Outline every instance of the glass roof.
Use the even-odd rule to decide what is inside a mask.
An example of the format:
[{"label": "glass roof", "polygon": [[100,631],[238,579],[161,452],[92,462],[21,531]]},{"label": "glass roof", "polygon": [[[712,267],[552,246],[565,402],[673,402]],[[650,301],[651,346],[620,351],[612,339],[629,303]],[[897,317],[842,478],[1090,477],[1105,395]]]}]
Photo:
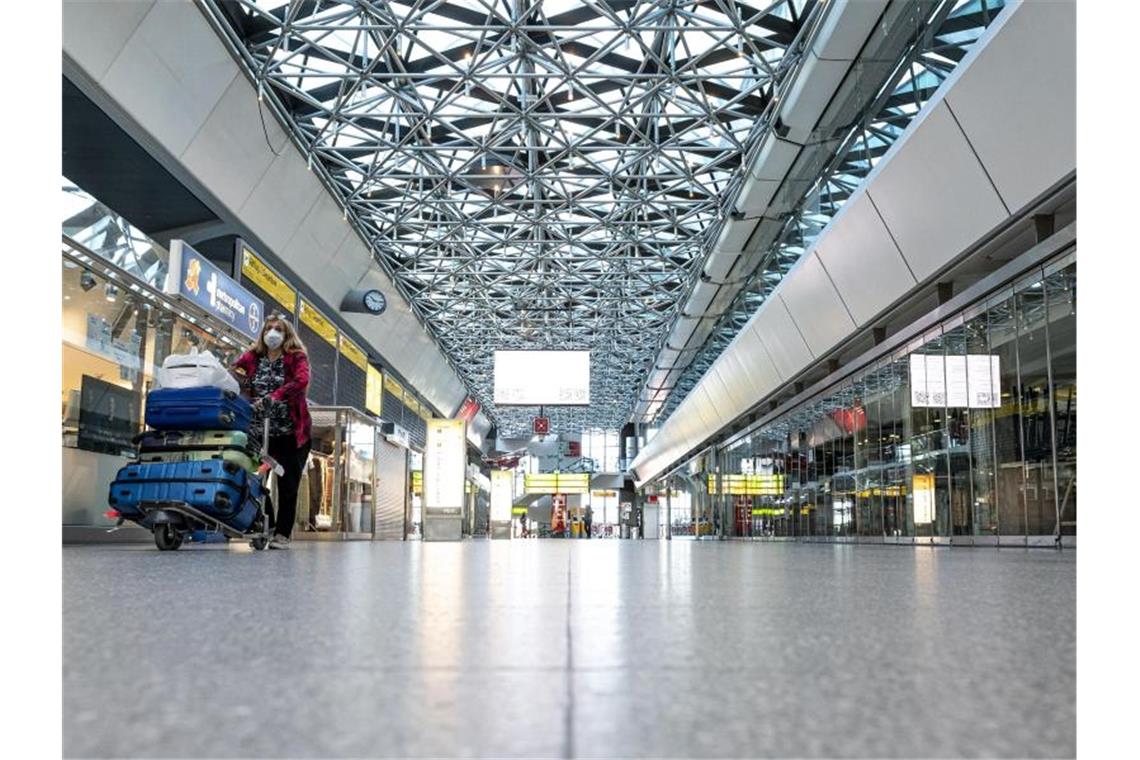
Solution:
[{"label": "glass roof", "polygon": [[278,105],[302,148],[463,379],[504,435],[528,432],[535,409],[497,408],[491,403],[494,348],[591,349],[592,355],[591,406],[548,409],[555,432],[619,427],[630,418],[637,395],[741,183],[742,158],[762,135],[774,86],[795,53],[809,0],[775,2],[596,0],[285,2],[278,0],[208,1],[213,14],[228,21],[230,41],[257,81],[260,95]]}]

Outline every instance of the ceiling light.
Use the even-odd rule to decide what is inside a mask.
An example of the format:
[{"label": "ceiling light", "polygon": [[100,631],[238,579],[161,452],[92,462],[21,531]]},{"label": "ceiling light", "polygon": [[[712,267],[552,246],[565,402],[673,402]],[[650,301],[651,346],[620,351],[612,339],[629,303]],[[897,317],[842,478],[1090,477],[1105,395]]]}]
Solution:
[{"label": "ceiling light", "polygon": [[81,273],[79,280],[80,287],[86,292],[94,288],[97,283],[96,279],[92,273],[86,270]]},{"label": "ceiling light", "polygon": [[105,297],[108,302],[116,302],[119,291],[117,287],[111,283],[107,283],[105,290]]}]

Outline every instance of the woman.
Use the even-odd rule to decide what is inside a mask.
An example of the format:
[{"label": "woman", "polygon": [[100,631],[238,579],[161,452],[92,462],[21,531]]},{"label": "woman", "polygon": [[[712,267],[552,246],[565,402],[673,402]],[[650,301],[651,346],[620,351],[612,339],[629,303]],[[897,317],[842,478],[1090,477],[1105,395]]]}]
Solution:
[{"label": "woman", "polygon": [[277,516],[274,536],[269,545],[272,550],[288,548],[295,519],[298,489],[311,446],[311,422],[306,395],[310,377],[309,362],[303,345],[290,322],[279,314],[267,319],[257,343],[237,360],[233,370],[243,377],[253,405],[251,436],[260,440],[265,419],[269,420],[268,452],[285,470],[277,481]]}]

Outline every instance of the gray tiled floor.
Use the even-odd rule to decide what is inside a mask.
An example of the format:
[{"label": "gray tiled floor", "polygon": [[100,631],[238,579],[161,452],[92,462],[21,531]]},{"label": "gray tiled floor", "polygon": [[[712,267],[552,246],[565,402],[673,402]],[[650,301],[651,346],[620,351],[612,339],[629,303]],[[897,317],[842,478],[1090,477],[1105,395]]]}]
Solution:
[{"label": "gray tiled floor", "polygon": [[67,547],[64,552],[64,735],[66,756],[528,756],[843,756],[1072,756],[1075,752],[1075,554],[1071,552],[673,541],[468,541],[461,544],[297,543],[292,551],[255,554],[243,548],[191,547],[168,555],[143,546]]}]

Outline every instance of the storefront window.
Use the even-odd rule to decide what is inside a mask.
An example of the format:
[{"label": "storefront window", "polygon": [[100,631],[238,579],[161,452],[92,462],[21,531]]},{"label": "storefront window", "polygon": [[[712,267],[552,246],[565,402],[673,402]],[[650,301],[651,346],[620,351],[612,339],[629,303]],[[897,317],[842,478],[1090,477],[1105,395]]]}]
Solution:
[{"label": "storefront window", "polygon": [[[702,493],[714,524],[724,516],[729,535],[810,535],[835,539],[947,541],[957,543],[1043,544],[1076,533],[1076,274],[1074,257],[1048,266],[935,327],[890,358],[870,366],[830,392],[797,407],[705,460],[719,464],[724,476],[774,467],[786,476],[778,495],[738,496]],[[700,502],[694,499],[693,508],[699,522]],[[741,519],[747,506],[752,520]]]},{"label": "storefront window", "polygon": [[143,399],[153,377],[154,337],[152,310],[147,300],[124,284],[99,275],[73,261],[63,259],[63,374],[62,391],[63,445],[101,453],[130,455],[133,447],[132,438],[142,430]]}]

